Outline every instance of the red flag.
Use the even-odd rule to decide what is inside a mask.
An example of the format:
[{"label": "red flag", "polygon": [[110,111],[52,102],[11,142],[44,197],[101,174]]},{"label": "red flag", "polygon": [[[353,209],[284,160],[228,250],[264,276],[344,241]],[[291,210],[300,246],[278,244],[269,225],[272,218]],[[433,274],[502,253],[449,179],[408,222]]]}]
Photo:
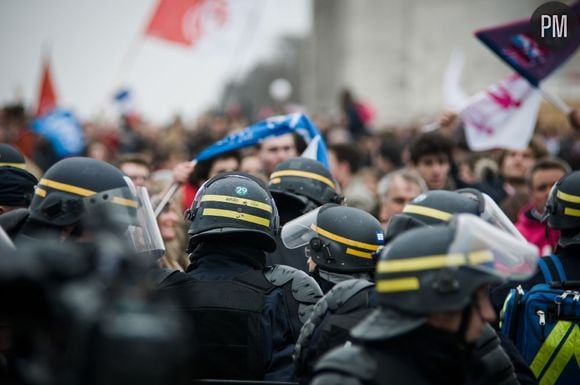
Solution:
[{"label": "red flag", "polygon": [[190,46],[195,44],[203,35],[209,23],[214,23],[220,27],[227,21],[227,0],[159,0],[157,7],[146,29],[145,34],[184,45]]},{"label": "red flag", "polygon": [[40,116],[45,114],[51,110],[56,107],[56,96],[53,84],[50,68],[50,64],[48,60],[45,60],[43,64],[43,70],[42,81],[38,100],[36,116]]}]

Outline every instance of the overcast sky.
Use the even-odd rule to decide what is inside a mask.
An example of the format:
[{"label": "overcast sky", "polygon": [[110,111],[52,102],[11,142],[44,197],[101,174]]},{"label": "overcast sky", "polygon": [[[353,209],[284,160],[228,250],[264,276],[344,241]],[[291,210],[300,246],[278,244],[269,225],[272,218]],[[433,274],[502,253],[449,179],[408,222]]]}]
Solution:
[{"label": "overcast sky", "polygon": [[29,107],[35,108],[39,87],[43,52],[49,52],[58,99],[61,106],[71,108],[83,118],[93,117],[101,111],[110,114],[113,108],[110,101],[114,89],[120,84],[128,85],[134,92],[136,107],[151,121],[165,123],[177,112],[190,119],[216,102],[225,81],[230,77],[240,77],[259,60],[266,60],[274,52],[277,39],[283,35],[307,35],[311,28],[310,0],[230,0],[230,16],[227,26],[205,35],[197,46],[190,48],[144,36],[140,33],[145,27],[158,0],[1,0],[0,5],[0,47],[2,54],[0,69],[0,103],[12,102],[20,96]]}]

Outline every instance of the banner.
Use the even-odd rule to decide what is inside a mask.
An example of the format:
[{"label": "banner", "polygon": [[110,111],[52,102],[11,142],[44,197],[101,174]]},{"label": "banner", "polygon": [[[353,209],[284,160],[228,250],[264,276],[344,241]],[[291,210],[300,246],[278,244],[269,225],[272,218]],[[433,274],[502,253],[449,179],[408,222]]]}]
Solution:
[{"label": "banner", "polygon": [[[570,43],[556,48],[541,47],[533,37],[530,19],[516,21],[504,25],[483,29],[475,32],[476,37],[480,40],[499,57],[533,85],[537,87],[541,81],[548,76],[571,56],[580,44],[580,31],[576,32],[576,39],[570,39]],[[580,18],[580,2],[576,2],[569,8]]]},{"label": "banner", "polygon": [[52,145],[56,153],[61,157],[66,157],[80,155],[84,147],[84,135],[80,124],[73,114],[68,111],[58,108],[56,108],[47,114],[35,119],[32,123],[32,127],[33,131],[47,139]]},{"label": "banner", "polygon": [[329,168],[326,145],[318,130],[305,114],[297,113],[281,116],[277,116],[261,121],[249,126],[243,130],[232,134],[203,150],[194,160],[202,161],[224,153],[258,144],[263,140],[270,137],[274,137],[290,133],[297,133],[309,144],[318,137],[315,151],[311,147],[308,153],[316,154],[316,159]]},{"label": "banner", "polygon": [[460,114],[463,121],[467,142],[470,149],[476,151],[481,151],[496,148],[526,149],[532,136],[536,123],[541,97],[539,91],[533,87],[524,79],[515,74],[493,85],[473,96]]},{"label": "banner", "polygon": [[160,0],[144,34],[188,46],[192,46],[209,30],[213,28],[223,26],[226,22],[228,18],[228,4],[227,0]]}]

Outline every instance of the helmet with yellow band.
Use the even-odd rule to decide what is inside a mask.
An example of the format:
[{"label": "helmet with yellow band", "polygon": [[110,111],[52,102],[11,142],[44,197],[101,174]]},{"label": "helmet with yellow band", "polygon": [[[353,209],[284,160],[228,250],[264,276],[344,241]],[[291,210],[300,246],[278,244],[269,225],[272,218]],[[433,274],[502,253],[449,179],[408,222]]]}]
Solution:
[{"label": "helmet with yellow band", "polygon": [[396,238],[381,251],[375,277],[380,309],[353,330],[353,336],[363,339],[385,339],[406,333],[424,324],[430,314],[444,312],[461,311],[474,301],[474,293],[482,286],[499,283],[509,280],[518,281],[527,279],[535,273],[538,249],[534,246],[498,228],[478,217],[470,214],[459,214],[452,217],[446,225],[424,226],[409,230]]},{"label": "helmet with yellow band", "polygon": [[140,204],[121,171],[108,163],[95,159],[83,157],[72,157],[61,160],[50,167],[39,181],[29,208],[31,220],[55,227],[64,227],[78,223],[88,210],[100,209],[104,207],[111,207],[110,212],[120,214],[116,216],[129,225],[136,216],[136,212]]},{"label": "helmet with yellow band", "polygon": [[383,230],[378,220],[368,213],[360,209],[332,204],[326,204],[286,224],[282,230],[281,237],[285,246],[290,249],[306,246],[306,253],[322,270],[341,273],[372,272],[375,266],[375,254],[383,244],[384,238]]},{"label": "helmet with yellow band", "polygon": [[293,216],[291,219],[326,203],[341,203],[343,198],[338,192],[338,187],[331,174],[322,163],[315,160],[303,157],[296,157],[280,163],[274,170],[270,176],[269,189],[281,210],[294,212],[298,215]]},{"label": "helmet with yellow band", "polygon": [[580,244],[580,207],[580,171],[574,171],[561,178],[552,188],[546,203],[543,217],[543,221],[546,221],[549,227],[554,229],[561,230],[559,241],[560,246],[567,246],[573,244]]},{"label": "helmet with yellow band", "polygon": [[266,186],[258,179],[250,175],[239,172],[230,172],[217,175],[204,183],[198,192],[187,215],[191,223],[188,233],[191,237],[188,250],[192,250],[196,244],[206,239],[218,237],[225,238],[233,236],[235,240],[251,244],[265,251],[274,251],[276,247],[275,238],[279,225],[278,212],[275,203]]}]

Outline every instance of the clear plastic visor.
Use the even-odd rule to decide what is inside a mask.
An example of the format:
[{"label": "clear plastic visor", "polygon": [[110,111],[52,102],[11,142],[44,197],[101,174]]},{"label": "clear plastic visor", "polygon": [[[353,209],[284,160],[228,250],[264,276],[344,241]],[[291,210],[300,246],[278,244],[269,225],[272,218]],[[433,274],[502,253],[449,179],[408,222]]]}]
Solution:
[{"label": "clear plastic visor", "polygon": [[316,235],[315,227],[317,223],[318,214],[321,208],[319,207],[291,221],[290,221],[283,226],[281,232],[281,239],[284,245],[289,249],[295,249],[307,245]]},{"label": "clear plastic visor", "polygon": [[520,281],[528,279],[535,273],[539,254],[538,248],[523,239],[505,231],[471,214],[461,214],[453,217],[452,225],[456,229],[454,238],[448,249],[448,255],[451,261],[455,259],[472,268],[492,274],[504,279]]}]

